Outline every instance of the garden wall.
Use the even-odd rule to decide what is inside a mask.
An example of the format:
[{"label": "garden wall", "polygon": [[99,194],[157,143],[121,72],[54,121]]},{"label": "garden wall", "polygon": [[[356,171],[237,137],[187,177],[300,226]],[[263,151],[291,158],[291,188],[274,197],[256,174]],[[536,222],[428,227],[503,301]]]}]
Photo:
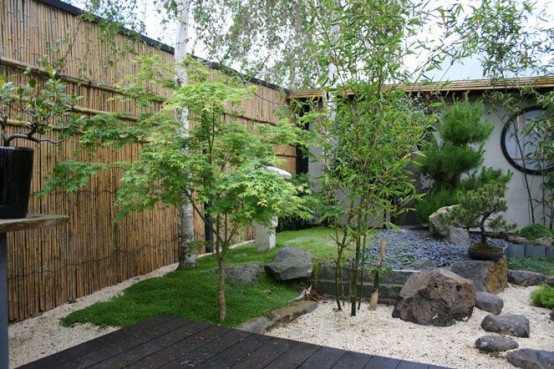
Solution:
[{"label": "garden wall", "polygon": [[[159,267],[176,262],[177,232],[177,212],[172,208],[158,208],[150,212],[133,214],[117,224],[111,222],[116,211],[112,205],[118,186],[120,173],[114,170],[100,174],[83,190],[73,194],[59,193],[40,199],[35,196],[45,183],[44,174],[51,170],[56,161],[68,158],[75,146],[75,141],[68,141],[58,147],[17,142],[20,146],[32,146],[35,150],[35,161],[30,212],[48,214],[67,214],[71,218],[68,224],[57,228],[19,232],[8,235],[9,277],[9,317],[11,321],[21,320],[116,283],[151,271]],[[2,0],[0,14],[0,74],[18,75],[28,66],[35,76],[44,75],[44,71],[37,66],[40,58],[66,61],[56,69],[74,94],[82,96],[77,110],[89,115],[114,111],[125,111],[131,118],[141,113],[135,104],[113,100],[118,93],[112,86],[128,74],[136,73],[137,67],[131,60],[138,55],[158,55],[168,61],[173,60],[172,49],[144,38],[131,39],[121,35],[112,38],[109,45],[100,41],[103,36],[96,24],[77,18],[78,9],[56,0]],[[243,103],[243,115],[237,118],[246,124],[275,122],[274,108],[284,102],[283,94],[274,86],[261,83],[255,97]],[[118,151],[107,148],[99,153],[91,160],[132,160],[138,153],[138,145]],[[278,147],[277,151],[283,160],[282,168],[294,173],[296,169],[296,149],[292,147]],[[200,219],[195,218],[195,234],[197,239],[204,239],[204,226]],[[249,240],[252,236],[250,231],[243,237]],[[14,127],[21,123],[11,120]]]}]

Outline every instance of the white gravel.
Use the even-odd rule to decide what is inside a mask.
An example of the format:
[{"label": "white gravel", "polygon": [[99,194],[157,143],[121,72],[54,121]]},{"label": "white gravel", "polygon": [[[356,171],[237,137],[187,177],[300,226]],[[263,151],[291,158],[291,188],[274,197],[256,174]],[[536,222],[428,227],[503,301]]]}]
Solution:
[{"label": "white gravel", "polygon": [[[514,368],[505,358],[505,354],[494,356],[480,353],[474,346],[476,339],[487,334],[480,326],[483,319],[488,313],[475,308],[471,318],[466,322],[459,322],[449,327],[440,327],[422,326],[392,318],[393,306],[379,305],[377,311],[369,311],[366,302],[356,316],[351,318],[349,303],[341,311],[337,311],[335,301],[327,301],[319,304],[318,308],[311,313],[300,317],[293,322],[273,330],[267,334],[280,337],[348,350],[449,367],[473,369]],[[503,314],[522,314],[528,317],[530,324],[530,338],[514,338],[519,344],[519,348],[530,348],[554,351],[554,323],[548,318],[551,310],[530,306],[529,294],[535,287],[526,287],[510,286],[503,292],[498,294],[504,301]]]},{"label": "white gravel", "polygon": [[[356,317],[350,317],[348,304],[341,313],[336,311],[335,302],[321,302],[315,311],[299,318],[295,321],[268,333],[270,335],[372,354],[392,357],[458,368],[511,368],[505,359],[479,353],[473,346],[476,339],[487,333],[480,328],[480,324],[486,313],[475,308],[472,317],[468,322],[459,322],[450,327],[433,327],[421,326],[391,318],[392,306],[379,305],[377,311],[369,312],[365,303]],[[102,329],[88,324],[65,328],[59,324],[59,319],[71,312],[118,295],[126,288],[140,280],[162,275],[175,269],[176,265],[170,265],[143,276],[137,277],[79,299],[76,303],[64,305],[32,318],[9,326],[10,345],[10,368],[16,367],[116,330],[112,327]],[[529,295],[533,287],[525,288],[511,286],[498,296],[504,298],[503,314],[523,314],[529,318],[531,325],[531,338],[516,338],[521,348],[528,348],[554,350],[554,323],[549,320],[549,310],[530,306]]]}]

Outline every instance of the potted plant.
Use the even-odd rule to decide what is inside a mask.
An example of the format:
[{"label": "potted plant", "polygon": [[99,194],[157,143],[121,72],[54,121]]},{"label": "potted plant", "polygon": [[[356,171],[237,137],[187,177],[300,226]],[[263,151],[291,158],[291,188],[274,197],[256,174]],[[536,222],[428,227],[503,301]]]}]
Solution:
[{"label": "potted plant", "polygon": [[[504,256],[503,249],[488,243],[487,239],[486,226],[495,231],[508,231],[516,226],[507,223],[502,215],[498,214],[505,211],[507,207],[504,197],[508,183],[511,178],[511,173],[502,174],[500,173],[481,186],[473,190],[465,192],[458,193],[458,206],[454,207],[448,216],[450,221],[458,224],[467,229],[476,228],[480,229],[480,238],[479,242],[470,246],[468,252],[470,258],[481,260],[498,260]],[[494,218],[490,219],[495,214]]]},{"label": "potted plant", "polygon": [[31,77],[29,69],[20,77],[24,82],[20,83],[11,82],[6,75],[0,75],[0,218],[22,218],[27,215],[33,164],[33,148],[17,146],[20,142],[25,141],[38,144],[43,143],[57,144],[76,131],[78,122],[83,116],[79,114],[75,114],[73,108],[79,98],[66,92],[66,84],[57,77],[54,70],[48,68],[47,77],[43,82]]}]

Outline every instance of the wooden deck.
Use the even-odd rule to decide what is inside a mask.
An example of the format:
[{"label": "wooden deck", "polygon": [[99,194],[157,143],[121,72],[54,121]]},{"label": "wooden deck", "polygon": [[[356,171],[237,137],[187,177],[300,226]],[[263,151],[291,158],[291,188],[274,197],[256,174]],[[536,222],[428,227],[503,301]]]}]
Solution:
[{"label": "wooden deck", "polygon": [[399,369],[445,369],[443,367],[369,355],[257,334],[169,316],[158,316],[84,343],[20,367],[25,369],[70,368],[130,368],[134,369],[149,368],[214,368],[240,368],[249,369],[266,368],[270,369],[313,368],[319,369],[332,368]]}]

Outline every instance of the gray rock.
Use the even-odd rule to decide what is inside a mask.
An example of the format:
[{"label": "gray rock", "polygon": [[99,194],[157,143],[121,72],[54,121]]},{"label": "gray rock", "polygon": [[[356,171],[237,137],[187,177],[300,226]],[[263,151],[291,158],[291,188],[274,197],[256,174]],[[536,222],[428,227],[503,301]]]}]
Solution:
[{"label": "gray rock", "polygon": [[545,282],[548,285],[554,287],[554,276],[548,276],[550,277],[546,277]]},{"label": "gray rock", "polygon": [[426,270],[433,269],[437,268],[437,263],[434,261],[427,259],[423,259],[421,260],[415,260],[413,264],[414,265],[411,265],[409,269],[416,270]]},{"label": "gray rock", "polygon": [[453,205],[451,206],[441,208],[429,216],[428,222],[429,224],[429,229],[434,236],[439,237],[445,241],[452,244],[470,246],[471,242],[469,232],[465,229],[456,226],[447,220],[447,215],[452,209],[459,205]]},{"label": "gray rock", "polygon": [[522,349],[514,351],[508,354],[507,358],[510,363],[516,367],[520,368],[529,369],[554,369],[554,352],[552,351],[539,350],[527,349]]},{"label": "gray rock", "polygon": [[296,248],[287,247],[280,250],[273,262],[265,265],[264,267],[267,274],[276,281],[285,281],[303,278],[309,278],[313,272],[312,255],[309,251]]},{"label": "gray rock", "polygon": [[476,290],[474,284],[470,281],[444,269],[434,269],[412,274],[401,290],[393,311],[393,317],[423,325],[446,326],[454,324],[456,320],[467,320],[472,314],[475,303]]},{"label": "gray rock", "polygon": [[554,240],[552,237],[548,237],[546,236],[544,237],[538,238],[533,241],[533,244],[544,246],[550,246],[553,244],[553,240]]},{"label": "gray rock", "polygon": [[507,238],[507,241],[512,243],[519,244],[527,244],[528,242],[527,238],[520,236],[513,235],[509,235]]},{"label": "gray rock", "polygon": [[530,327],[528,318],[522,315],[506,315],[500,316],[489,314],[482,320],[481,327],[486,331],[496,333],[511,335],[517,337],[529,337],[530,331]]},{"label": "gray rock", "polygon": [[477,339],[474,346],[482,352],[502,352],[520,347],[516,341],[509,337],[500,336],[496,335],[487,335],[481,337]]},{"label": "gray rock", "polygon": [[225,271],[225,276],[228,281],[238,282],[239,283],[248,284],[252,283],[257,279],[261,272],[261,266],[252,262],[247,264],[240,264],[236,265],[228,266]]},{"label": "gray rock", "polygon": [[452,272],[457,274],[472,281],[478,290],[493,293],[497,293],[502,291],[507,287],[508,273],[507,261],[503,257],[502,259],[495,261],[465,260],[454,263],[451,267]]},{"label": "gray rock", "polygon": [[495,295],[484,291],[477,291],[476,296],[476,307],[481,310],[497,315],[501,313],[503,306],[503,300]]},{"label": "gray rock", "polygon": [[508,275],[508,281],[512,284],[526,287],[531,286],[537,285],[541,283],[545,280],[545,276],[543,274],[535,272],[520,270],[509,270]]}]

